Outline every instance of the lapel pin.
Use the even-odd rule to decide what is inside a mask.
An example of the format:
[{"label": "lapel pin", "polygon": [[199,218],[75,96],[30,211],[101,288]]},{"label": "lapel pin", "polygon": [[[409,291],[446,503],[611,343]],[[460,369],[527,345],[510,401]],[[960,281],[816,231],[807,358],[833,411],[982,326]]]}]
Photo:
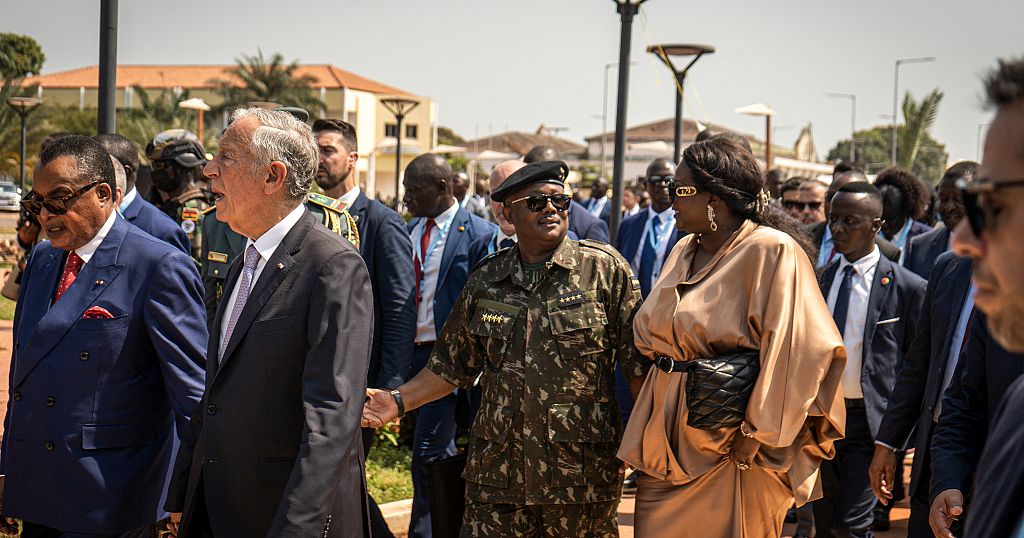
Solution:
[{"label": "lapel pin", "polygon": [[463,232],[465,231],[465,227],[463,226],[459,226],[458,229],[459,232]]},{"label": "lapel pin", "polygon": [[881,280],[881,285],[883,286],[887,286],[891,281],[892,280],[888,277],[883,277]]},{"label": "lapel pin", "polygon": [[104,285],[105,283],[105,281],[103,280],[96,280],[95,283],[97,285]]},{"label": "lapel pin", "polygon": [[277,265],[277,269],[282,270],[285,268],[284,264],[279,262]]}]

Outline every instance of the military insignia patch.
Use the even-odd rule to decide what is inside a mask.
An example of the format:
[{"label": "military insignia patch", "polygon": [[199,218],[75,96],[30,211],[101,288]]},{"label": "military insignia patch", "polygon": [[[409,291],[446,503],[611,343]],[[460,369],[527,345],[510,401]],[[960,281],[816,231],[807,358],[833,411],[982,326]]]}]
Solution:
[{"label": "military insignia patch", "polygon": [[344,204],[339,200],[322,194],[314,193],[308,193],[307,198],[310,201],[319,205],[340,211],[343,209]]},{"label": "military insignia patch", "polygon": [[504,323],[510,320],[512,317],[498,313],[486,312],[481,315],[481,320],[487,323],[493,323],[497,324]]},{"label": "military insignia patch", "polygon": [[180,225],[181,228],[186,234],[190,234],[195,231],[196,227],[195,221],[191,220],[183,220]]},{"label": "military insignia patch", "polygon": [[201,214],[199,208],[189,207],[182,207],[181,218],[184,221],[198,221]]},{"label": "military insignia patch", "polygon": [[211,261],[221,263],[228,263],[228,254],[210,251],[208,254],[208,260]]},{"label": "military insignia patch", "polygon": [[583,303],[584,299],[583,292],[577,291],[561,295],[557,299],[558,307],[565,307]]}]

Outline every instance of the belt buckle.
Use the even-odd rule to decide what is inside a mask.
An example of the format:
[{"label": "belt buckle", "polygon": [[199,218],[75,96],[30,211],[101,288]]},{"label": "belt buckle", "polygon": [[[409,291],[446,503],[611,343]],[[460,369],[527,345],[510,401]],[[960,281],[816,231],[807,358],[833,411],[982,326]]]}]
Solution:
[{"label": "belt buckle", "polygon": [[655,366],[659,369],[666,373],[672,373],[674,368],[674,360],[667,356],[658,356],[655,361]]}]

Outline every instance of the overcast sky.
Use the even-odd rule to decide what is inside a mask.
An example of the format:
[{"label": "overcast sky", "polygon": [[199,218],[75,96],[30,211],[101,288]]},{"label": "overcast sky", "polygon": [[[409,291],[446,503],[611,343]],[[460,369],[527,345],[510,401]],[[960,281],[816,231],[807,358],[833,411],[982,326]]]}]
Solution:
[{"label": "overcast sky", "polygon": [[[539,124],[569,128],[561,135],[578,141],[600,132],[605,65],[618,60],[619,20],[612,0],[385,0],[215,1],[177,0],[170,2],[120,1],[119,62],[134,64],[232,63],[240,53],[277,52],[306,63],[329,63],[436,100],[440,122],[468,138],[509,129],[533,132]],[[820,156],[850,131],[850,100],[826,98],[826,91],[857,94],[857,128],[889,122],[879,115],[892,113],[894,60],[934,55],[937,62],[902,66],[899,86],[921,97],[936,86],[946,93],[933,134],[948,146],[952,160],[976,158],[979,124],[988,123],[991,114],[983,109],[980,77],[1001,57],[1024,54],[1020,33],[1024,2],[1017,0],[868,0],[852,1],[820,0],[730,1],[648,0],[635,21],[629,101],[629,125],[670,117],[674,112],[672,80],[667,69],[643,49],[649,44],[675,42],[707,43],[718,49],[691,69],[687,85],[685,116],[723,124],[763,136],[763,119],[734,115],[733,108],[761,101],[777,110],[776,126],[812,125]],[[0,31],[29,34],[40,42],[47,57],[44,73],[98,63],[99,0],[4,0]],[[611,70],[608,126],[614,128],[615,70]],[[800,130],[782,127],[776,131],[778,142],[788,146]]]}]

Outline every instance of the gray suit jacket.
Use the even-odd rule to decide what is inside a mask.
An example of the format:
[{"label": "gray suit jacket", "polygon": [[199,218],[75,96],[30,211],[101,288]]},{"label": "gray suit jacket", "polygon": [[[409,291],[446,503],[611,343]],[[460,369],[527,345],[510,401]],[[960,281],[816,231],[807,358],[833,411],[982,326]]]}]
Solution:
[{"label": "gray suit jacket", "polygon": [[[184,511],[183,526],[186,537],[199,487],[203,487],[210,520],[215,536],[336,537],[363,536],[368,528],[362,444],[359,428],[373,328],[373,302],[368,274],[358,250],[321,226],[307,210],[297,224],[290,230],[260,274],[219,362],[220,326],[228,301],[222,301],[212,325],[205,395],[193,419],[193,437],[183,440],[166,506],[171,511]],[[225,287],[232,290],[242,270],[242,256],[231,265]]]}]

